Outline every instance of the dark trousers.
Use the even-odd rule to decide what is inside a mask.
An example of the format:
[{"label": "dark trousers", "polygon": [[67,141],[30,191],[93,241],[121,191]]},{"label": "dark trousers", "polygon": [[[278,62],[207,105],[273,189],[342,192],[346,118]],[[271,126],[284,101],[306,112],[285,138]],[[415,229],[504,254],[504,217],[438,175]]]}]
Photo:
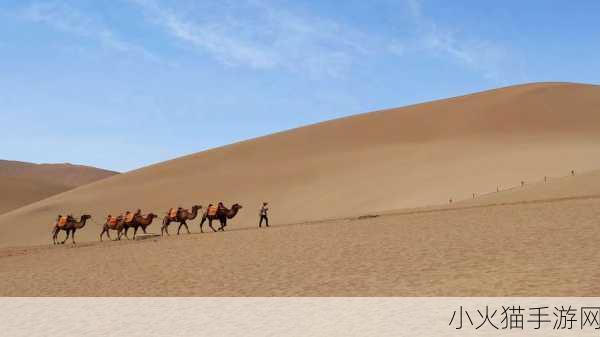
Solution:
[{"label": "dark trousers", "polygon": [[268,220],[268,219],[267,215],[262,215],[260,216],[259,227],[261,227],[264,219],[265,222],[267,227],[269,227]]}]

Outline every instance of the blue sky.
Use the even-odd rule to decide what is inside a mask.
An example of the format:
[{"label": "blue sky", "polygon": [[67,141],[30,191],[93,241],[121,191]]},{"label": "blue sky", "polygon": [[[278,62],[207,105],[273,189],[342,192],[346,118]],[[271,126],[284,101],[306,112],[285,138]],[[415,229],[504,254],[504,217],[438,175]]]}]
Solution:
[{"label": "blue sky", "polygon": [[599,84],[600,57],[600,1],[460,1],[422,0],[272,1],[268,0],[208,1],[125,0],[103,1],[41,1],[3,0],[0,4],[0,122],[5,127],[0,136],[0,158],[38,162],[71,162],[124,171],[229,143],[342,116],[405,105],[519,83],[539,81],[567,81]]}]

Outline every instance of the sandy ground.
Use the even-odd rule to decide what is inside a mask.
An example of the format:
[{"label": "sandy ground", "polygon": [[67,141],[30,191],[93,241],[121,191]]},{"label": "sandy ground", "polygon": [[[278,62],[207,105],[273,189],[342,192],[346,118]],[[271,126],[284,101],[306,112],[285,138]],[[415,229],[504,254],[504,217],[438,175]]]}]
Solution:
[{"label": "sandy ground", "polygon": [[[11,296],[517,296],[599,296],[600,274],[594,263],[600,256],[600,171],[590,171],[600,167],[600,86],[547,83],[518,86],[403,108],[365,114],[296,129],[188,156],[94,182],[0,215],[0,295]],[[162,215],[170,206],[203,204],[220,200],[243,203],[243,211],[230,222],[225,233],[197,234],[199,218],[189,222],[193,235],[153,237],[135,241],[97,242],[102,219],[108,214],[139,207]],[[58,213],[91,213],[95,219],[77,233],[78,245],[49,246],[51,223]],[[272,228],[256,229],[258,209],[262,200],[270,200]],[[149,230],[160,233],[158,221]],[[502,192],[485,194],[500,185]],[[573,168],[578,174],[568,176]]]},{"label": "sandy ground", "polygon": [[[96,222],[102,222],[107,215],[137,209],[162,215],[171,207],[201,205],[223,201],[228,205],[239,202],[245,207],[231,223],[234,228],[253,228],[262,200],[270,201],[272,222],[279,225],[294,222],[353,216],[367,213],[447,203],[449,198],[456,200],[468,198],[474,193],[494,191],[497,185],[505,187],[518,185],[520,181],[540,180],[544,176],[565,176],[573,169],[581,172],[600,168],[600,86],[557,83],[540,83],[511,87],[401,108],[368,113],[291,130],[175,159],[92,183],[29,205],[0,216],[0,247],[47,244],[49,231],[58,213],[91,214]],[[86,228],[79,235],[81,241],[96,240],[98,230]]]},{"label": "sandy ground", "polygon": [[131,241],[80,244],[76,246],[5,248],[0,251],[0,295],[5,296],[598,296],[600,292],[600,272],[594,262],[600,260],[600,196],[518,203],[500,206],[457,206],[450,210],[423,210],[407,214],[385,215],[372,218],[339,220],[272,227],[268,229],[247,228],[214,234],[197,234]]}]

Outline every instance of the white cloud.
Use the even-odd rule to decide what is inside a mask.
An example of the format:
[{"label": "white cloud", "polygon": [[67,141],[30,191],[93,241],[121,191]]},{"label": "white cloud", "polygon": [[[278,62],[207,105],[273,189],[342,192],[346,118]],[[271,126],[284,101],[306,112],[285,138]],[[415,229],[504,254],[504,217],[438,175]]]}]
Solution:
[{"label": "white cloud", "polygon": [[201,13],[188,13],[184,10],[164,6],[152,0],[130,0],[142,8],[150,21],[164,28],[166,32],[177,39],[205,52],[225,64],[234,66],[243,65],[260,69],[284,68],[291,70],[309,73],[316,76],[323,75],[337,76],[343,74],[344,69],[350,66],[358,56],[368,53],[369,49],[366,45],[368,40],[364,34],[341,24],[312,16],[305,16],[259,1],[240,1],[232,3],[220,3],[221,8],[212,9],[210,15],[192,15]]},{"label": "white cloud", "polygon": [[151,60],[158,61],[157,57],[143,48],[135,44],[126,41],[118,37],[113,31],[97,22],[91,17],[84,14],[63,2],[37,2],[31,4],[22,10],[19,17],[33,22],[45,24],[57,30],[67,33],[93,39],[98,42],[104,47],[118,52],[139,54]]},{"label": "white cloud", "polygon": [[457,34],[453,31],[439,26],[435,21],[424,14],[421,0],[407,0],[407,4],[411,16],[416,26],[419,36],[419,40],[414,49],[418,51],[426,51],[444,54],[450,56],[464,65],[482,73],[485,78],[498,82],[502,82],[505,76],[504,71],[511,63],[511,56],[507,48],[491,41],[478,38],[470,37],[466,38]]},{"label": "white cloud", "polygon": [[[317,77],[324,76],[341,77],[354,66],[360,65],[365,58],[374,58],[384,55],[394,55],[400,59],[415,53],[424,53],[442,56],[481,73],[486,78],[501,82],[510,63],[511,54],[507,48],[492,41],[470,36],[466,37],[440,25],[425,14],[421,0],[402,0],[403,8],[411,19],[408,30],[404,27],[405,36],[395,36],[389,31],[376,33],[360,30],[334,20],[276,5],[265,0],[249,0],[193,1],[125,0],[141,8],[146,20],[161,28],[179,44],[205,54],[228,66],[244,66],[256,69],[284,69]],[[156,61],[157,57],[142,47],[124,40],[108,27],[61,1],[33,3],[23,11],[23,17],[32,21],[46,24],[61,31],[93,39],[106,48],[119,52],[140,55]]]},{"label": "white cloud", "polygon": [[246,66],[258,69],[268,69],[281,68],[315,75],[342,76],[346,70],[361,62],[364,57],[390,54],[403,58],[412,52],[445,55],[465,66],[481,73],[485,78],[501,82],[509,53],[504,47],[493,42],[476,38],[466,38],[440,25],[424,14],[421,0],[403,0],[404,9],[412,20],[410,30],[417,34],[417,41],[405,36],[394,37],[389,33],[373,33],[356,29],[333,20],[321,18],[311,13],[304,14],[272,4],[266,0],[245,0],[231,1],[223,0],[215,3],[193,2],[202,4],[200,8],[192,6],[182,7],[182,2],[161,2],[157,0],[128,0],[142,8],[149,21],[161,27],[179,42],[207,54],[224,64],[232,66]]},{"label": "white cloud", "polygon": [[72,8],[63,3],[42,2],[38,3],[34,3],[24,9],[22,13],[24,18],[36,22],[47,24],[59,30],[80,35],[89,35],[92,27],[92,21]]}]

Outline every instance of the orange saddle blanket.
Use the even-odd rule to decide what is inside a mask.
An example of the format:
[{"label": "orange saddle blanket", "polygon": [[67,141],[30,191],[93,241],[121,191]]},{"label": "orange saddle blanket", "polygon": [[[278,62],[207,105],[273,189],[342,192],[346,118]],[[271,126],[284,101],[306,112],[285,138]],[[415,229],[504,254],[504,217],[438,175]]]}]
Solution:
[{"label": "orange saddle blanket", "polygon": [[61,216],[58,222],[59,227],[60,226],[62,226],[66,225],[67,221],[68,221],[68,217],[66,216]]},{"label": "orange saddle blanket", "polygon": [[218,208],[217,206],[212,206],[208,207],[207,213],[209,216],[213,216],[217,214]]},{"label": "orange saddle blanket", "polygon": [[108,220],[108,224],[111,225],[116,225],[117,223],[117,217],[111,216]]},{"label": "orange saddle blanket", "polygon": [[126,216],[125,221],[127,223],[131,223],[133,221],[135,213],[134,215],[134,213],[130,213]]},{"label": "orange saddle blanket", "polygon": [[169,211],[169,214],[168,214],[171,219],[175,219],[177,216],[177,211],[179,211],[175,208],[171,208]]}]

